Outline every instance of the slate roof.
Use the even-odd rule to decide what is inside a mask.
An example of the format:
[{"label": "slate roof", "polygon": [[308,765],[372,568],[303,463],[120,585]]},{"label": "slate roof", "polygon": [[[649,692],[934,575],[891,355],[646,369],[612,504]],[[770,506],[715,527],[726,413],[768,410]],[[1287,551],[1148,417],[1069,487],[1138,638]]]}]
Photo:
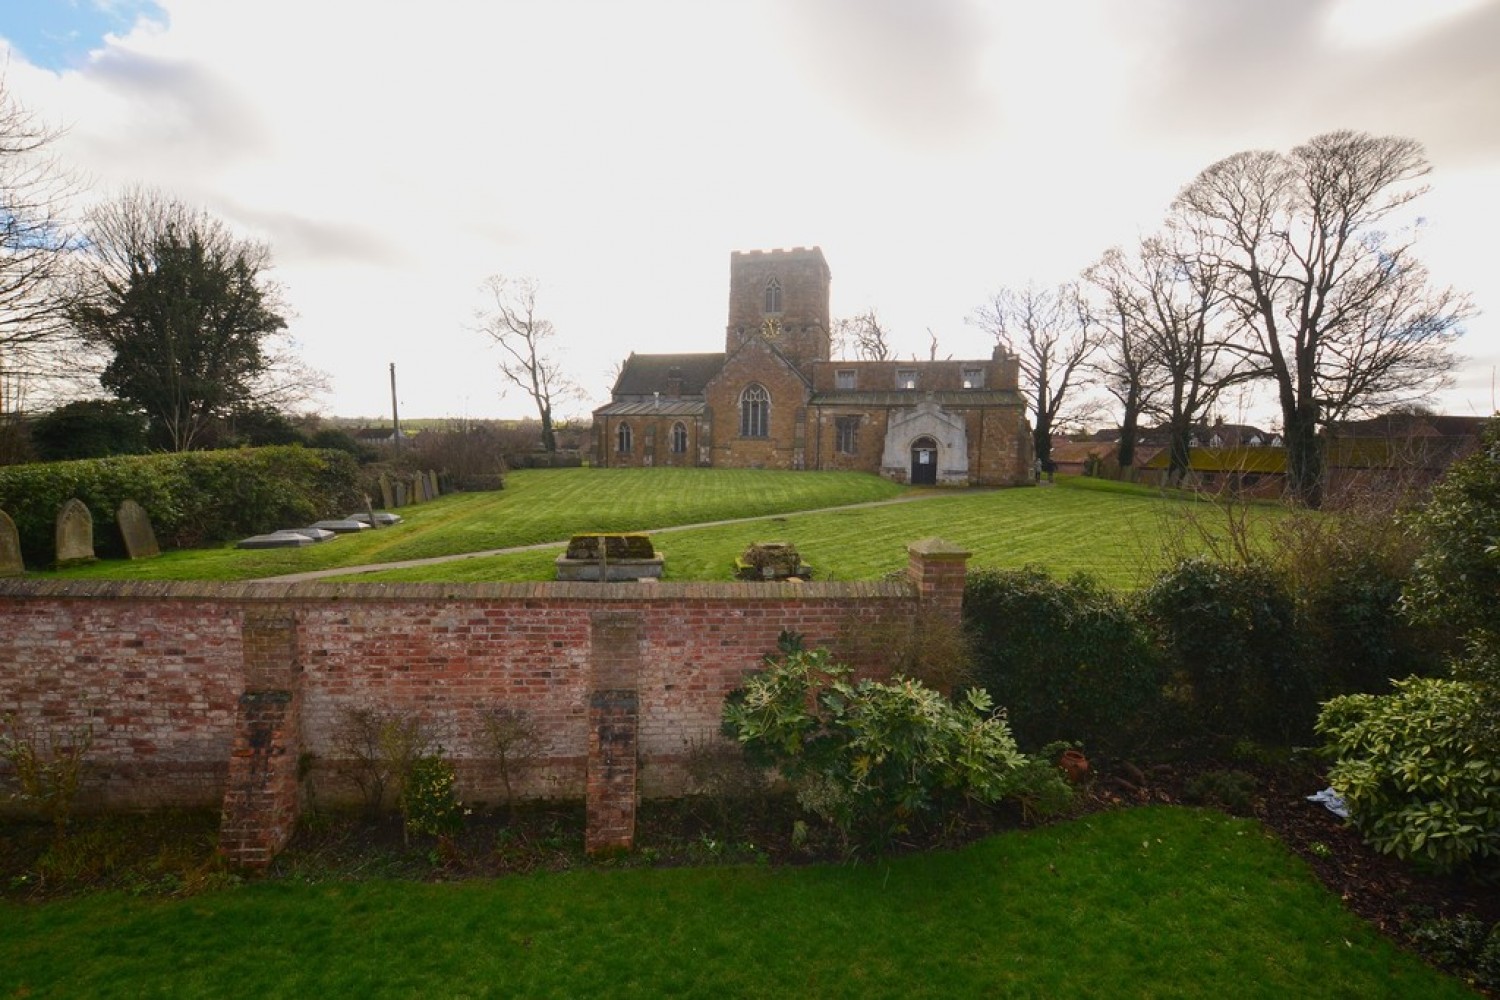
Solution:
[{"label": "slate roof", "polygon": [[719,353],[664,354],[632,354],[626,359],[611,394],[617,399],[627,396],[651,396],[654,392],[667,393],[670,370],[674,367],[680,369],[681,377],[680,395],[702,395],[705,386],[723,367],[727,355]]},{"label": "slate roof", "polygon": [[608,404],[593,411],[596,416],[694,416],[702,414],[705,410],[707,404],[702,400],[663,399],[659,401],[652,399],[615,402]]},{"label": "slate roof", "polygon": [[1010,405],[1025,405],[1019,393],[1009,390],[987,389],[957,389],[936,391],[916,390],[851,391],[829,391],[814,393],[808,405],[827,406],[839,405],[879,407],[888,406],[913,406],[925,401],[932,401],[944,407]]}]

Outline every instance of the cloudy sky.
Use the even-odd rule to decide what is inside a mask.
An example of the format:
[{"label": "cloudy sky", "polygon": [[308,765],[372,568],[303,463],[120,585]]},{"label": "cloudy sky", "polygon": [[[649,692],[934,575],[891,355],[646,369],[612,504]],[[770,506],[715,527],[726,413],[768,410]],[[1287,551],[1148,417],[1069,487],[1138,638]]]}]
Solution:
[{"label": "cloudy sky", "polygon": [[[1111,246],[1155,229],[1176,191],[1209,163],[1244,148],[1283,149],[1339,127],[1417,138],[1433,162],[1421,247],[1436,280],[1469,291],[1480,314],[1468,322],[1458,386],[1437,400],[1444,411],[1481,415],[1494,410],[1500,350],[1500,58],[1500,0],[1057,0],[1016,4],[1002,0],[429,0],[421,4],[383,0],[8,0],[0,10],[5,85],[26,107],[68,130],[57,151],[102,196],[144,183],[206,208],[272,247],[304,357],[333,378],[322,411],[346,417],[389,415],[389,364],[396,364],[402,417],[521,416],[531,411],[523,394],[502,395],[494,350],[473,327],[483,279],[494,272],[539,279],[540,303],[587,398],[566,408],[579,415],[606,398],[614,363],[629,352],[722,350],[730,250],[821,245],[833,271],[834,316],[877,308],[903,354],[926,353],[930,329],[947,355],[987,356],[991,342],[964,320],[999,286],[1070,279]],[[1264,418],[1265,408],[1252,399],[1226,418]]]}]

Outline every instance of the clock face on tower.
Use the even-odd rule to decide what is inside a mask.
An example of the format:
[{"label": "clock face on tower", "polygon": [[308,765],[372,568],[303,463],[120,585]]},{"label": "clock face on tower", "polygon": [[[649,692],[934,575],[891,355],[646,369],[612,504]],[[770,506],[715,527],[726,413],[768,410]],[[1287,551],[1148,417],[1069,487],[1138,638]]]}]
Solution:
[{"label": "clock face on tower", "polygon": [[776,341],[780,336],[781,332],[781,325],[779,321],[773,318],[768,318],[762,323],[761,330],[761,334],[769,340]]}]

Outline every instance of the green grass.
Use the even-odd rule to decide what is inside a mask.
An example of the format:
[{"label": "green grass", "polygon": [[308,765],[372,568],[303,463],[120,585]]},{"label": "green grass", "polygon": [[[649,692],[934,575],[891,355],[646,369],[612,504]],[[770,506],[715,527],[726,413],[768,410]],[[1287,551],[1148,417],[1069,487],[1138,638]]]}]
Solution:
[{"label": "green grass", "polygon": [[574,469],[519,470],[508,475],[504,491],[451,495],[429,503],[400,508],[403,525],[339,538],[330,543],[293,550],[238,550],[232,544],[212,549],[169,552],[153,560],[100,562],[51,575],[73,578],[160,580],[240,580],[348,566],[426,558],[563,540],[575,533],[593,531],[627,531],[890,499],[906,492],[906,487],[866,474],[663,468],[618,470]]},{"label": "green grass", "polygon": [[852,867],[586,870],[452,884],[387,882],[265,883],[173,901],[105,894],[39,905],[0,904],[0,995],[37,997],[184,996],[455,996],[952,997],[966,996],[1106,997],[1463,997],[1464,987],[1400,952],[1318,886],[1306,868],[1254,823],[1185,808],[1149,808],[1102,814],[1051,827],[996,836],[962,850]]},{"label": "green grass", "polygon": [[[1084,571],[1112,587],[1129,590],[1143,585],[1178,553],[1201,548],[1200,530],[1221,538],[1229,532],[1229,519],[1212,505],[1180,497],[1164,497],[1141,487],[1096,491],[1088,480],[1068,480],[1053,488],[960,492],[884,507],[778,516],[744,524],[658,532],[654,537],[657,549],[666,555],[665,580],[728,580],[734,559],[752,541],[779,540],[794,542],[819,579],[870,580],[904,568],[906,543],[935,535],[973,552],[969,568],[1016,568],[1036,563],[1060,578]],[[369,581],[515,581],[551,579],[554,559],[564,550],[560,548],[472,559],[446,564],[386,571],[360,576]],[[1285,511],[1276,506],[1248,507],[1254,537],[1262,539]]]},{"label": "green grass", "polygon": [[[972,551],[971,568],[1002,568],[1038,564],[1060,577],[1083,571],[1116,588],[1141,586],[1176,554],[1200,548],[1203,534],[1224,536],[1229,521],[1218,508],[1187,495],[1165,495],[1149,488],[1084,479],[1064,479],[1046,489],[916,491],[868,474],[697,469],[517,470],[502,492],[455,495],[401,509],[405,524],[298,550],[246,551],[231,547],[167,553],[155,560],[101,562],[55,574],[75,578],[241,580],[550,543],[552,548],[363,574],[361,580],[442,582],[549,580],[566,539],[576,532],[645,530],[740,518],[760,518],[752,523],[659,532],[654,541],[666,556],[666,580],[727,580],[735,557],[752,541],[785,540],[795,543],[822,580],[870,580],[904,567],[906,543],[936,535]],[[1257,537],[1286,512],[1277,504],[1243,506]],[[912,497],[914,502],[809,514],[809,510]]]}]

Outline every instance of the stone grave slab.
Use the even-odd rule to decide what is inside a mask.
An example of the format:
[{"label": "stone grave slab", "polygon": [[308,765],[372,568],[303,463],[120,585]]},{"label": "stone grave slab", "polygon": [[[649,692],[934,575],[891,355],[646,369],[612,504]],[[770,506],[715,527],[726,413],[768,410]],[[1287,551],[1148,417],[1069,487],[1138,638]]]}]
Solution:
[{"label": "stone grave slab", "polygon": [[385,511],[377,511],[373,512],[358,512],[350,515],[348,519],[378,526],[390,526],[401,522],[402,518],[398,515]]},{"label": "stone grave slab", "polygon": [[146,511],[140,504],[132,499],[126,499],[121,504],[116,514],[116,520],[128,558],[133,559],[149,558],[160,555],[160,548]]},{"label": "stone grave slab", "polygon": [[372,527],[368,522],[349,518],[347,519],[330,519],[316,522],[309,527],[321,529],[339,534],[348,533],[356,533],[360,531],[368,530]]},{"label": "stone grave slab", "polygon": [[314,540],[305,535],[295,531],[284,530],[250,537],[237,543],[237,548],[248,549],[269,549],[301,547],[316,544]]},{"label": "stone grave slab", "polygon": [[661,577],[665,558],[655,551],[649,535],[642,533],[594,533],[573,536],[565,554],[555,560],[556,580],[571,582],[625,582]]},{"label": "stone grave slab", "polygon": [[56,521],[56,558],[59,565],[95,560],[93,543],[93,522],[91,513],[86,505],[75,497],[65,502],[60,509]]},{"label": "stone grave slab", "polygon": [[24,572],[24,565],[21,554],[18,531],[11,517],[5,511],[0,511],[0,577],[20,575]]},{"label": "stone grave slab", "polygon": [[324,542],[336,537],[336,533],[330,530],[320,528],[313,526],[310,526],[301,528],[287,529],[306,536],[316,542]]}]

